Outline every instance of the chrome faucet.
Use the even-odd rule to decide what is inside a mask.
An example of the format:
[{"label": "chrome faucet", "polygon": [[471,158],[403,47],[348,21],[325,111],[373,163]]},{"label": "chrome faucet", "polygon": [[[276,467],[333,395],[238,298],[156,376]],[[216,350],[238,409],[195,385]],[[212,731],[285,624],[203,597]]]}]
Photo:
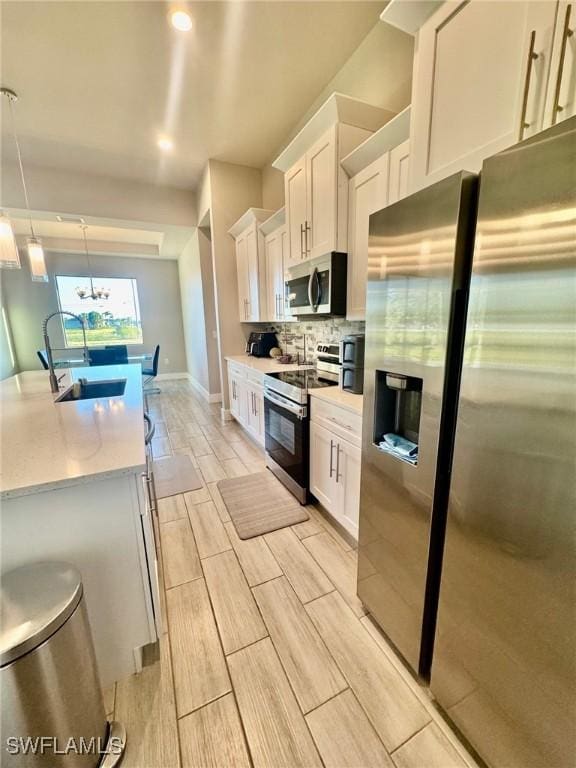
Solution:
[{"label": "chrome faucet", "polygon": [[59,390],[58,380],[55,373],[51,346],[47,330],[48,323],[51,318],[58,315],[65,315],[70,316],[78,320],[82,328],[83,335],[84,349],[83,353],[85,362],[88,363],[88,352],[85,328],[82,318],[73,313],[59,310],[52,313],[45,318],[42,325],[42,329],[47,358],[48,360],[50,385],[52,393],[57,393]]}]

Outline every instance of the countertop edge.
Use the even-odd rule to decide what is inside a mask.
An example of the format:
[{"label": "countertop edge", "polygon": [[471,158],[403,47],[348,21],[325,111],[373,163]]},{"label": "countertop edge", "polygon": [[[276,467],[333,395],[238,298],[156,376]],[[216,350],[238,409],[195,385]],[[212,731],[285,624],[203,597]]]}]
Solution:
[{"label": "countertop edge", "polygon": [[126,476],[134,474],[138,474],[147,470],[147,466],[144,462],[143,464],[130,467],[124,467],[117,469],[106,470],[92,474],[44,483],[38,485],[21,487],[8,490],[4,490],[0,492],[0,501],[6,501],[12,499],[19,498],[81,485],[87,485],[93,482],[110,479],[116,477]]},{"label": "countertop edge", "polygon": [[333,391],[333,388],[324,389],[310,390],[309,393],[310,397],[317,398],[334,406],[342,409],[361,417],[363,413],[363,402],[359,402],[354,400],[350,401],[346,400],[348,398],[361,398],[364,396],[355,394],[344,392],[338,388],[339,396],[345,398],[344,402],[334,397],[330,396],[330,392]]}]

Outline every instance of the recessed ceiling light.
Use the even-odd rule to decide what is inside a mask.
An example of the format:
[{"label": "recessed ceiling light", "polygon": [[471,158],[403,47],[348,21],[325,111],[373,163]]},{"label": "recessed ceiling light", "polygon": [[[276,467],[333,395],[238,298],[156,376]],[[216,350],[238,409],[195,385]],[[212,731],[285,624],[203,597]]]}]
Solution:
[{"label": "recessed ceiling light", "polygon": [[158,139],[158,147],[163,151],[168,152],[172,150],[174,146],[172,140],[166,137],[162,137]]},{"label": "recessed ceiling light", "polygon": [[178,30],[186,32],[191,30],[192,26],[192,20],[189,14],[183,11],[176,11],[171,14],[171,22],[173,27]]}]

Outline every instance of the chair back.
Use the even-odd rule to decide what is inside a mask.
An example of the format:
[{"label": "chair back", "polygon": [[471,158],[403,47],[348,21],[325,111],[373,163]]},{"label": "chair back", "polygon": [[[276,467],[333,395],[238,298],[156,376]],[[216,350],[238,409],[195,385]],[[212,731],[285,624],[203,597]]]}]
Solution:
[{"label": "chair back", "polygon": [[113,355],[115,359],[116,364],[128,364],[128,352],[127,345],[106,345],[104,350],[110,351]]},{"label": "chair back", "polygon": [[152,368],[153,374],[151,374],[155,377],[156,377],[158,373],[159,357],[160,351],[160,347],[161,346],[157,345],[154,352]]},{"label": "chair back", "polygon": [[48,370],[49,366],[47,356],[45,350],[37,350],[37,355],[40,360],[41,363],[44,370]]},{"label": "chair back", "polygon": [[88,353],[90,366],[95,366],[112,365],[117,364],[118,361],[114,352],[108,349],[89,349]]}]

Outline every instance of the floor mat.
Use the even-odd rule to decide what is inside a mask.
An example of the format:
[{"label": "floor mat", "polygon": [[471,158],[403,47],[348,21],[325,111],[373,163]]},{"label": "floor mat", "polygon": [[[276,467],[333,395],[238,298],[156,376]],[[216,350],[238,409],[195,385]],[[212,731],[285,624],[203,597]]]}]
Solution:
[{"label": "floor mat", "polygon": [[223,500],[240,539],[248,539],[308,520],[309,516],[306,510],[278,480],[270,471],[266,470],[259,473],[221,480],[217,484]]},{"label": "floor mat", "polygon": [[159,499],[174,495],[183,493],[201,488],[203,483],[197,471],[193,466],[189,456],[183,455],[177,455],[154,460],[153,465],[154,479],[156,494]]}]

